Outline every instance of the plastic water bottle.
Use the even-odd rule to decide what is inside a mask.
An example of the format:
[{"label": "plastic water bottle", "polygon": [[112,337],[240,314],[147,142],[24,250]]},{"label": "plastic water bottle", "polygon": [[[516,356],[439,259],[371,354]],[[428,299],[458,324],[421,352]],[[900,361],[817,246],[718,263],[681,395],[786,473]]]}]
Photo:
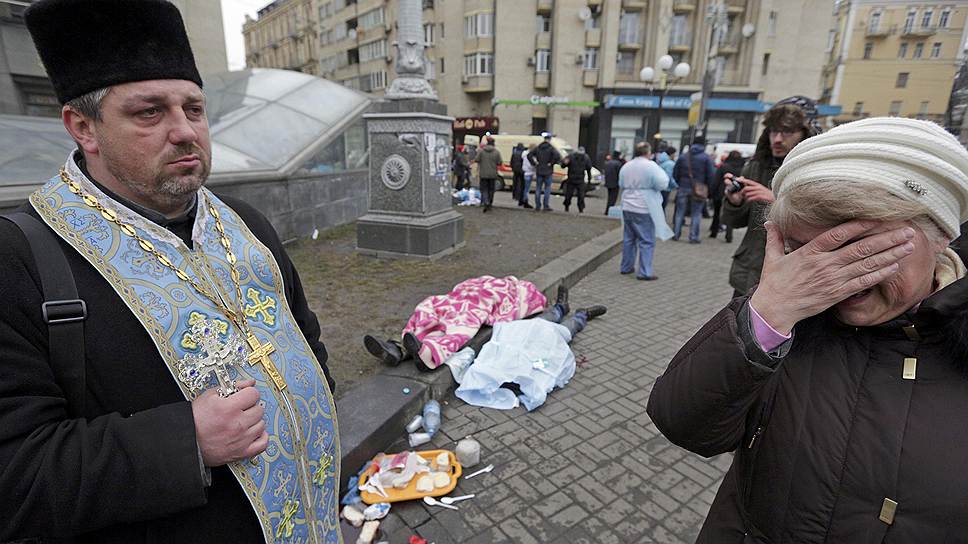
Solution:
[{"label": "plastic water bottle", "polygon": [[441,420],[441,411],[440,404],[435,400],[430,400],[424,405],[423,412],[423,427],[428,434],[432,436],[436,433],[439,428]]}]

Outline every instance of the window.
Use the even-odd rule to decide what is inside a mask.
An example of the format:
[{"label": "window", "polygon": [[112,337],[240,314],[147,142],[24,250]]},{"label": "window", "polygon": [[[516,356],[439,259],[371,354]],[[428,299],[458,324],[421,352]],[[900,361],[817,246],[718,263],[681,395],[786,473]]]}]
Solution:
[{"label": "window", "polygon": [[329,17],[333,14],[333,6],[332,2],[326,2],[320,6],[319,11],[319,15],[321,21]]},{"label": "window", "polygon": [[900,114],[902,103],[902,101],[892,101],[890,105],[889,114],[891,116],[897,116]]},{"label": "window", "polygon": [[386,88],[387,75],[386,71],[373,72],[360,76],[360,89],[367,92],[374,90]]},{"label": "window", "polygon": [[907,85],[909,74],[908,72],[902,72],[897,75],[895,86],[895,88],[905,88]]},{"label": "window", "polygon": [[918,113],[917,118],[924,119],[928,112],[929,101],[922,101],[920,104]]},{"label": "window", "polygon": [[881,18],[881,12],[877,11],[871,13],[868,28],[868,33],[876,33],[879,29],[880,22]]},{"label": "window", "polygon": [[472,76],[481,75],[493,75],[493,55],[488,53],[476,53],[464,56],[464,75]]},{"label": "window", "polygon": [[635,70],[635,54],[627,51],[620,51],[617,56],[617,72],[624,74],[632,74]]},{"label": "window", "polygon": [[769,64],[771,55],[770,53],[765,53],[763,57],[763,60],[761,74],[765,76],[767,73],[769,68]]},{"label": "window", "polygon": [[950,8],[945,8],[941,13],[939,17],[938,26],[941,28],[947,28],[949,23],[950,13]]},{"label": "window", "polygon": [[913,59],[918,59],[922,58],[923,54],[924,44],[923,42],[915,44],[913,55]]},{"label": "window", "polygon": [[548,72],[550,68],[550,50],[545,49],[541,49],[536,52],[535,59],[535,68],[536,72]]},{"label": "window", "polygon": [[583,61],[583,69],[588,70],[593,70],[598,69],[598,48],[587,48],[584,50]]},{"label": "window", "polygon": [[440,24],[440,37],[441,39],[445,38],[445,26],[443,22],[441,23]]},{"label": "window", "polygon": [[899,46],[898,57],[902,59],[906,57],[908,50],[908,45],[907,43],[903,43]]},{"label": "window", "polygon": [[941,54],[941,46],[942,46],[941,42],[935,42],[932,47],[931,54],[931,58],[939,58]]},{"label": "window", "polygon": [[866,42],[864,48],[863,59],[871,59],[872,55],[873,46],[873,42]]},{"label": "window", "polygon": [[600,18],[598,13],[594,13],[592,16],[585,20],[584,25],[584,29],[588,30],[600,28]]},{"label": "window", "polygon": [[836,30],[830,30],[828,34],[827,46],[826,47],[825,52],[829,52],[833,50],[835,45],[836,37]]},{"label": "window", "polygon": [[853,113],[854,116],[861,116],[863,113],[863,109],[864,103],[865,102],[859,101],[855,103],[852,114]]},{"label": "window", "polygon": [[367,12],[359,16],[358,21],[358,25],[360,29],[366,29],[383,24],[385,19],[384,16],[384,11],[383,7],[381,7]]},{"label": "window", "polygon": [[639,16],[639,12],[623,12],[620,19],[619,44],[631,43],[638,43],[640,26]]},{"label": "window", "polygon": [[464,17],[465,25],[465,37],[469,38],[482,37],[489,37],[493,35],[493,12],[486,12]]},{"label": "window", "polygon": [[387,56],[386,41],[385,39],[375,41],[364,44],[359,47],[359,58],[360,62],[364,62],[375,59],[382,58]]},{"label": "window", "polygon": [[425,46],[432,46],[434,43],[434,24],[429,23],[423,25],[424,35],[424,42]]},{"label": "window", "polygon": [[439,60],[440,65],[439,70],[439,72],[442,76],[445,72],[445,60],[442,56]]},{"label": "window", "polygon": [[927,28],[931,26],[931,22],[933,15],[933,10],[927,8],[922,15],[921,26],[923,28]]},{"label": "window", "polygon": [[906,16],[903,32],[905,34],[912,32],[916,16],[916,10],[909,10]]},{"label": "window", "polygon": [[768,27],[768,37],[776,37],[776,28],[777,24],[778,12],[774,11],[769,12]]},{"label": "window", "polygon": [[545,32],[551,32],[551,18],[552,17],[540,14],[536,16],[536,32],[540,33]]},{"label": "window", "polygon": [[688,17],[685,15],[674,15],[671,21],[670,30],[669,47],[676,46],[691,45],[689,24]]},{"label": "window", "polygon": [[425,56],[424,68],[424,72],[426,79],[431,80],[437,80],[436,68],[436,64],[433,59]]}]

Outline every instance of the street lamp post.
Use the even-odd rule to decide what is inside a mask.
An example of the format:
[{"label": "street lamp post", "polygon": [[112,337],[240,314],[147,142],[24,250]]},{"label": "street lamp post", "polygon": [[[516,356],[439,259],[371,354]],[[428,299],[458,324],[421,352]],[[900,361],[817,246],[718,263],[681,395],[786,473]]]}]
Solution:
[{"label": "street lamp post", "polygon": [[[658,83],[660,95],[658,107],[655,133],[653,137],[653,146],[656,151],[661,140],[661,119],[664,99],[672,84],[688,76],[692,67],[686,62],[677,63],[673,69],[674,59],[669,55],[664,55],[658,59],[656,66],[659,72]],[[650,95],[653,91],[656,77],[656,69],[650,66],[645,66],[640,72],[640,80],[649,85]],[[670,79],[670,68],[671,70],[671,82]]]}]

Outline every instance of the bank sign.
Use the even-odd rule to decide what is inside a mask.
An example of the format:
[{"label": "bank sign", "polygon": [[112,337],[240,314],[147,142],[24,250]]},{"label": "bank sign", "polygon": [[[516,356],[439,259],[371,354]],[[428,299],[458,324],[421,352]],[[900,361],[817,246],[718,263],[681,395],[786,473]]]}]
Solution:
[{"label": "bank sign", "polygon": [[[711,111],[725,111],[762,113],[769,110],[773,103],[760,101],[755,99],[729,98],[710,98],[707,103],[707,109]],[[610,95],[605,95],[604,108],[651,109],[658,109],[660,96],[626,95]],[[692,99],[687,96],[667,96],[662,101],[662,108],[673,110],[688,110],[692,104]],[[839,115],[843,109],[838,105],[819,104],[817,107],[819,116]]]}]

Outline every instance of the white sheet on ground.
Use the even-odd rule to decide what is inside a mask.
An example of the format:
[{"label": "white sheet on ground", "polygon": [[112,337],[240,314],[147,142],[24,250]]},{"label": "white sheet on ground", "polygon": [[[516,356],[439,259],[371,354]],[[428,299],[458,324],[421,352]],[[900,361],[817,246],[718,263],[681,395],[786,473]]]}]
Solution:
[{"label": "white sheet on ground", "polygon": [[521,389],[520,401],[529,412],[544,403],[548,394],[556,387],[564,387],[575,373],[575,357],[568,345],[572,335],[566,327],[538,318],[500,323],[495,325],[492,337],[483,347],[475,361],[465,372],[460,386],[456,391],[457,397],[472,405],[501,409],[510,409],[518,406],[519,399],[512,390],[500,387],[503,383],[510,382],[519,384]]}]

